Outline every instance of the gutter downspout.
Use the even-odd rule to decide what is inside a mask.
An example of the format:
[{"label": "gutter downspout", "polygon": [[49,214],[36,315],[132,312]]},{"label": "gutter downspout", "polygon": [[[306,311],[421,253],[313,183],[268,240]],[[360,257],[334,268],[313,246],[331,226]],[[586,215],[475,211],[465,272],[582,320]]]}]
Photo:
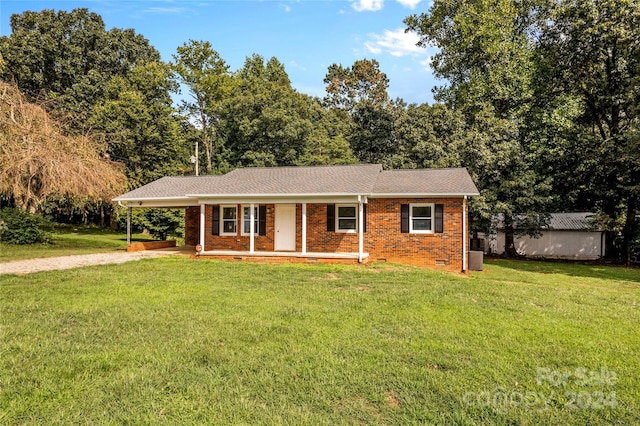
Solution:
[{"label": "gutter downspout", "polygon": [[[364,241],[363,238],[364,221],[363,204],[363,200],[361,195],[358,195],[358,262],[362,264],[363,258]],[[366,196],[365,199],[366,201]]]},{"label": "gutter downspout", "polygon": [[467,255],[468,257],[467,250],[467,214],[466,210],[467,202],[467,196],[465,195],[463,199],[462,208],[462,221],[463,231],[462,258],[463,259],[462,272],[466,272],[467,268]]},{"label": "gutter downspout", "polygon": [[201,252],[205,252],[205,225],[204,227],[205,221],[205,204],[201,204],[200,207],[200,222],[199,237],[201,248]]}]

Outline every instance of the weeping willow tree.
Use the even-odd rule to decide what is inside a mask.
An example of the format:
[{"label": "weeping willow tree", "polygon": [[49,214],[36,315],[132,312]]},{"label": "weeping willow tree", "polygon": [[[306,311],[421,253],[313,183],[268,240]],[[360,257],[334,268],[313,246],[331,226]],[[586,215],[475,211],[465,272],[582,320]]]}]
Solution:
[{"label": "weeping willow tree", "polygon": [[16,206],[21,210],[35,213],[40,205],[49,197],[90,200],[109,200],[123,191],[126,187],[126,179],[121,164],[109,160],[100,144],[91,138],[84,136],[72,136],[66,133],[62,125],[51,118],[42,107],[28,102],[15,86],[0,81],[0,193],[14,200]]}]

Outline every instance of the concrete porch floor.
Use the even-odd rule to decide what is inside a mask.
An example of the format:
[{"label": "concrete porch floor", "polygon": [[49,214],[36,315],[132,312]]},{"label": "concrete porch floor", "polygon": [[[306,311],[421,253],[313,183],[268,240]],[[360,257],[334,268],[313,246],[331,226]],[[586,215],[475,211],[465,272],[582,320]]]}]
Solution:
[{"label": "concrete porch floor", "polygon": [[[268,251],[256,251],[252,252],[248,251],[218,250],[208,250],[200,253],[200,256],[214,256],[237,257],[278,257],[297,258],[320,259],[341,259],[358,260],[358,253],[332,253],[310,252],[303,253],[301,252],[296,252],[280,251],[276,252]],[[363,253],[363,260],[369,257],[369,253]]]},{"label": "concrete porch floor", "polygon": [[[150,251],[178,255],[186,255],[195,258],[216,258],[234,260],[239,260],[271,262],[313,262],[336,263],[358,263],[358,253],[349,252],[349,253],[296,252],[280,251],[276,252],[270,251],[256,251],[252,252],[248,251],[222,250],[206,250],[197,255],[195,246],[189,245],[180,246],[148,250]],[[368,263],[369,253],[363,253],[362,263]]]}]

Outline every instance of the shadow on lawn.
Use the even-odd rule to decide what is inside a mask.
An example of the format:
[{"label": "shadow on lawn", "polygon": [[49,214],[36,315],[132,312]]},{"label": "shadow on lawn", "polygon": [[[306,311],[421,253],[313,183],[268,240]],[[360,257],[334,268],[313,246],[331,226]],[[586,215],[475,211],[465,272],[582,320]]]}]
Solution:
[{"label": "shadow on lawn", "polygon": [[574,277],[583,277],[608,280],[613,281],[624,281],[632,283],[640,283],[640,268],[636,267],[627,267],[603,264],[599,262],[576,262],[556,260],[509,259],[496,258],[485,258],[486,265],[494,265],[519,271],[534,272],[544,274],[561,274]]},{"label": "shadow on lawn", "polygon": [[[122,231],[112,231],[107,228],[102,228],[95,226],[73,225],[57,224],[47,229],[47,231],[60,235],[100,236],[105,238],[105,240],[118,241],[122,241],[126,242],[127,238],[126,232]],[[139,234],[133,234],[131,240],[134,242],[143,242],[152,240],[151,236]]]}]

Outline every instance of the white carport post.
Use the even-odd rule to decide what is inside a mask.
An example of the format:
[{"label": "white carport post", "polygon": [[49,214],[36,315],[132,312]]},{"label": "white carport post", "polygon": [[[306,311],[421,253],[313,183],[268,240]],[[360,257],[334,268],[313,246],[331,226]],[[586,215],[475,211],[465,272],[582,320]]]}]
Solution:
[{"label": "white carport post", "polygon": [[363,235],[364,223],[363,201],[362,196],[358,196],[358,263],[362,263],[363,259],[364,245]]},{"label": "white carport post", "polygon": [[205,204],[201,204],[200,207],[200,229],[199,238],[201,247],[201,251],[204,252],[205,250]]},{"label": "white carport post", "polygon": [[127,230],[127,245],[131,245],[131,223],[132,209],[129,205],[127,208],[127,224],[126,222]]},{"label": "white carport post", "polygon": [[302,203],[302,254],[306,253],[307,249],[307,203]]},{"label": "white carport post", "polygon": [[[255,220],[254,207],[254,203],[251,203],[250,206],[250,253],[254,253],[255,249],[255,244],[254,240],[255,236],[255,226],[254,224]],[[243,214],[244,216],[244,211]]]}]

